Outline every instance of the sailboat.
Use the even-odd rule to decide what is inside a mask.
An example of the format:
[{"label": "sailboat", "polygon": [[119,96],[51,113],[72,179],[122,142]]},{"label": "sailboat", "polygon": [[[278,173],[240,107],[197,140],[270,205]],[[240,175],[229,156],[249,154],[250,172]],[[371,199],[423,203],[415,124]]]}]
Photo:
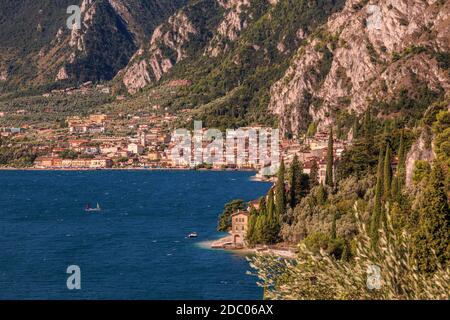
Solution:
[{"label": "sailboat", "polygon": [[85,209],[86,212],[100,212],[101,210],[101,208],[98,202],[97,205],[95,208],[91,208],[90,204],[87,204],[86,208]]}]

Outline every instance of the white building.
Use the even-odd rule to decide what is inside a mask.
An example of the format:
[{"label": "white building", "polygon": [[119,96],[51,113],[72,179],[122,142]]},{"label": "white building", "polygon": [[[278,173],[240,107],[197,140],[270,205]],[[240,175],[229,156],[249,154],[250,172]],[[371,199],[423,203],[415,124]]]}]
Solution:
[{"label": "white building", "polygon": [[128,152],[138,155],[142,155],[144,152],[144,147],[141,145],[136,143],[132,143],[128,145]]}]

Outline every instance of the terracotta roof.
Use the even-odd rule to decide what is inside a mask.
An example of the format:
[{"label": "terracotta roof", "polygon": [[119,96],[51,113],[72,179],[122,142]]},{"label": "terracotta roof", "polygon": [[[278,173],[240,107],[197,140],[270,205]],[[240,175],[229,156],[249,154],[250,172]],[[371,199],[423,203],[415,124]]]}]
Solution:
[{"label": "terracotta roof", "polygon": [[233,218],[234,216],[242,214],[248,216],[249,214],[249,212],[247,211],[240,210],[235,213],[233,214],[232,215]]}]

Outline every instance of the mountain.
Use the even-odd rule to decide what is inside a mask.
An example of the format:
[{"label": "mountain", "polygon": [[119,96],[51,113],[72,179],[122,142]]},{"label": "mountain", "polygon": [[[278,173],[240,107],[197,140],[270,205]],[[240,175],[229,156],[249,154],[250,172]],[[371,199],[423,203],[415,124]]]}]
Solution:
[{"label": "mountain", "polygon": [[[179,11],[157,28],[149,44],[140,49],[127,68],[117,75],[129,93],[133,94],[147,85],[170,78],[188,79],[192,84],[183,94],[181,98],[174,102],[169,107],[175,110],[182,108],[194,108],[199,110],[197,115],[208,125],[222,127],[252,123],[274,123],[274,116],[267,112],[270,85],[281,78],[288,67],[291,59],[310,33],[325,22],[330,15],[342,9],[344,4],[344,0],[326,1],[282,0],[278,1],[260,0],[251,1],[241,0],[216,1],[212,0],[192,1],[192,3]],[[203,6],[210,9],[204,14]]]},{"label": "mountain", "polygon": [[209,125],[222,127],[228,124],[271,123],[279,119],[280,128],[286,136],[295,136],[311,126],[327,126],[339,117],[347,127],[352,118],[370,108],[387,116],[395,113],[418,120],[432,102],[448,98],[449,78],[449,2],[432,0],[374,1],[351,0],[343,1],[314,1],[300,0],[258,1],[236,0],[222,1],[205,0],[192,2],[157,27],[149,42],[139,49],[125,69],[115,77],[125,86],[127,93],[134,94],[149,85],[155,85],[171,78],[189,79],[193,83],[180,99],[172,103],[174,110],[185,107],[198,109],[196,116],[202,118]]},{"label": "mountain", "polygon": [[147,39],[157,25],[176,10],[187,2],[186,0],[147,0],[143,1],[133,0],[84,0],[75,2],[80,5],[82,16],[82,30],[69,30],[66,26],[66,21],[69,17],[66,9],[75,1],[62,0],[52,1],[48,0],[42,1],[20,0],[14,1],[0,1],[0,74],[5,86],[12,89],[16,86],[34,86],[63,80],[74,83],[78,83],[90,80],[94,81],[111,80],[121,68],[125,67],[133,54]]},{"label": "mountain", "polygon": [[285,137],[294,137],[306,131],[335,124],[348,130],[356,118],[369,109],[384,117],[399,117],[410,125],[419,120],[431,104],[448,99],[449,85],[449,20],[450,2],[442,0],[200,0],[183,1],[85,0],[81,2],[83,25],[81,30],[72,32],[64,27],[68,1],[42,1],[38,3],[18,0],[15,11],[10,3],[2,2],[0,80],[6,90],[15,86],[58,85],[66,86],[91,80],[95,82],[112,80],[114,92],[129,95],[129,100],[145,93],[147,89],[165,85],[168,81],[179,80],[186,85],[163,107],[172,112],[182,109],[192,109],[192,114],[207,125],[221,128],[254,124],[279,125]]},{"label": "mountain", "polygon": [[449,68],[449,55],[450,37],[448,32],[450,24],[450,3],[446,1],[398,1],[380,0],[378,1],[347,1],[344,9],[332,16],[316,35],[308,38],[306,45],[300,48],[290,67],[281,79],[274,84],[271,89],[269,109],[280,116],[281,126],[285,131],[294,133],[306,128],[311,121],[320,122],[324,125],[330,125],[340,112],[361,114],[370,107],[385,115],[400,114],[419,118],[431,103],[448,95],[450,87]]}]

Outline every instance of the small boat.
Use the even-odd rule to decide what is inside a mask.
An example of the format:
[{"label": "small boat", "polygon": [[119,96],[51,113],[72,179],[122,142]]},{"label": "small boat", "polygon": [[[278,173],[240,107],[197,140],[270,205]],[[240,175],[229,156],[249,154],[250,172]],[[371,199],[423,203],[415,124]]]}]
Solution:
[{"label": "small boat", "polygon": [[189,238],[197,238],[198,236],[199,235],[195,232],[191,233],[186,237]]},{"label": "small boat", "polygon": [[100,203],[97,203],[97,207],[93,208],[89,205],[91,204],[87,204],[86,208],[85,209],[86,212],[100,212],[102,210],[99,204]]}]

